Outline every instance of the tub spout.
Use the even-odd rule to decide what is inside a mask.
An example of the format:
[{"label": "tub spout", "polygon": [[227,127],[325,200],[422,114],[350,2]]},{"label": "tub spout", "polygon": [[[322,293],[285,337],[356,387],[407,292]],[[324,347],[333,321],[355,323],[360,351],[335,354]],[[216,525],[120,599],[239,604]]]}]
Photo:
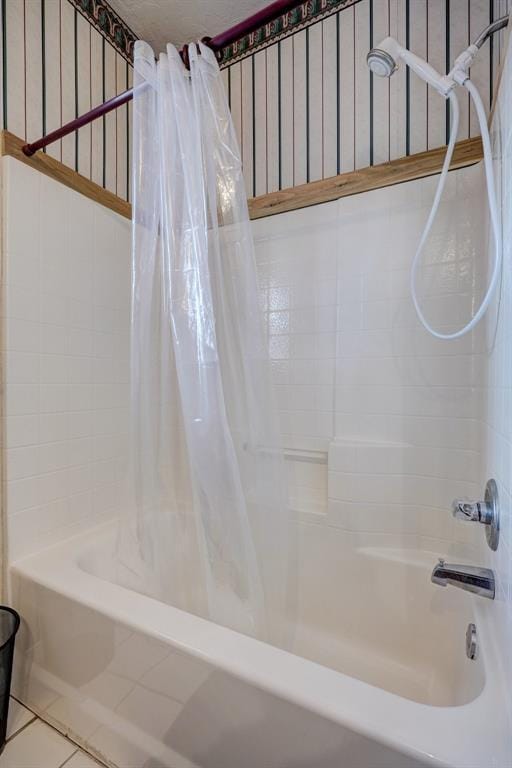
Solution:
[{"label": "tub spout", "polygon": [[439,559],[439,561],[432,571],[431,580],[434,584],[445,586],[449,584],[473,593],[493,600],[495,596],[495,583],[494,572],[489,569],[480,567],[458,564],[447,564],[443,559]]}]

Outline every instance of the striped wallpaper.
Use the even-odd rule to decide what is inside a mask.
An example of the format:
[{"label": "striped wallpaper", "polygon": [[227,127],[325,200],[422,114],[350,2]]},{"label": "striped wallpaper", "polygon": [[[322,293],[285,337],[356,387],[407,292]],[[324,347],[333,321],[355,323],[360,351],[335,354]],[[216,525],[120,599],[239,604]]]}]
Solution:
[{"label": "striped wallpaper", "polygon": [[[385,36],[392,35],[442,72],[447,70],[455,57],[492,19],[507,12],[509,0],[359,0],[352,5],[223,69],[223,76],[240,142],[249,197],[328,177],[443,145],[447,138],[449,115],[445,100],[403,67],[388,80],[372,76],[366,65],[366,53]],[[503,34],[483,48],[472,70],[472,76],[489,107],[500,58]],[[461,121],[459,139],[479,134],[476,116],[469,103],[469,96],[461,94]]]},{"label": "striped wallpaper", "polygon": [[[294,33],[249,53],[223,68],[223,76],[241,146],[248,196],[252,197],[440,146],[446,142],[449,114],[445,102],[414,75],[401,68],[389,81],[372,76],[364,63],[368,49],[389,33],[444,72],[457,54],[492,19],[507,12],[510,0],[353,0],[350,4]],[[0,111],[4,128],[31,141],[132,85],[132,69],[128,52],[103,35],[99,23],[92,23],[80,13],[82,0],[0,0],[2,28]],[[130,105],[126,105],[48,148],[48,153],[125,199],[129,199]],[[503,33],[483,48],[471,74],[490,106],[503,45]],[[467,138],[478,133],[476,117],[464,95],[459,138]],[[88,7],[98,9],[108,7],[105,0],[96,0]]]},{"label": "striped wallpaper", "polygon": [[[132,70],[130,62],[79,11],[69,0],[2,0],[1,14],[2,22],[2,86],[0,90],[2,126],[20,137],[32,141],[131,86]],[[130,105],[126,105],[74,134],[49,146],[46,152],[124,199],[129,199]]]}]

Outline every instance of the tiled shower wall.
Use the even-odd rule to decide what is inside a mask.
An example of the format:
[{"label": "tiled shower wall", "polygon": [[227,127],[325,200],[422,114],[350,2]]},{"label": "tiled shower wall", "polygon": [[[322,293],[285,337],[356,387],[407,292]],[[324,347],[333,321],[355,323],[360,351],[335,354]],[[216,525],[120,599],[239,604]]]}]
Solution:
[{"label": "tiled shower wall", "polygon": [[[473,527],[454,524],[448,511],[452,496],[479,494],[477,455],[482,366],[482,337],[479,332],[450,345],[432,340],[419,326],[411,306],[407,284],[408,265],[432,198],[436,179],[425,179],[254,222],[261,296],[278,399],[293,508],[307,519],[356,532],[411,534],[433,543],[444,540],[443,551],[455,540],[474,535]],[[4,194],[3,351],[7,526],[11,560],[118,513],[120,470],[126,442],[129,366],[130,222],[10,158],[2,159]],[[437,324],[448,329],[463,321],[478,298],[471,286],[484,284],[476,265],[482,250],[483,217],[481,180],[478,167],[450,173],[447,197],[421,279],[422,299]]]},{"label": "tiled shower wall", "polygon": [[[301,513],[352,531],[412,533],[433,540],[474,535],[472,527],[454,526],[447,511],[453,494],[479,494],[476,447],[480,434],[482,339],[479,332],[453,345],[432,341],[418,326],[410,302],[406,276],[412,254],[432,199],[436,179],[426,179],[254,222],[262,297],[278,394],[293,506]],[[4,283],[7,332],[4,348],[7,375],[6,414],[8,473],[7,495],[12,554],[18,556],[59,533],[116,511],[116,464],[121,456],[126,417],[128,307],[129,223],[9,159],[4,159],[8,231]],[[451,327],[467,318],[476,298],[472,286],[484,284],[476,266],[484,231],[479,170],[469,169],[450,174],[447,199],[437,224],[422,280],[423,299],[435,322]],[[38,213],[30,219],[22,215],[29,207]]]},{"label": "tiled shower wall", "polygon": [[[223,75],[241,147],[248,197],[255,196],[390,160],[443,145],[447,139],[449,113],[443,98],[403,67],[389,80],[372,76],[366,65],[366,53],[389,33],[443,73],[448,70],[455,58],[491,20],[508,12],[508,0],[359,0],[339,11],[225,68]],[[503,37],[498,35],[482,49],[472,69],[472,79],[478,85],[486,105],[490,106],[499,68]],[[467,97],[461,94],[460,139],[479,134],[476,117]]]},{"label": "tiled shower wall", "polygon": [[[132,66],[127,57],[117,50],[105,36],[79,12],[79,2],[73,3],[68,0],[1,0],[2,52],[0,59],[2,87],[0,91],[0,115],[2,126],[21,138],[33,141],[128,88],[132,83]],[[124,199],[129,199],[129,167],[131,106],[127,105],[47,147],[48,154]],[[90,0],[90,8],[102,5],[101,0]]]},{"label": "tiled shower wall", "polygon": [[[309,519],[361,533],[410,534],[423,537],[423,544],[444,540],[441,552],[454,541],[471,541],[475,533],[470,526],[456,525],[449,514],[452,497],[479,493],[479,447],[483,338],[481,329],[458,341],[449,343],[433,339],[420,327],[411,302],[408,282],[410,263],[438,181],[433,177],[254,222],[261,291],[289,473],[292,505]],[[485,233],[480,170],[477,166],[450,173],[443,209],[424,257],[425,268],[420,276],[420,292],[425,309],[438,329],[453,330],[467,320],[486,280],[480,267]]]},{"label": "tiled shower wall", "polygon": [[497,620],[500,653],[505,650],[501,659],[509,688],[512,684],[512,664],[509,651],[512,641],[512,379],[512,224],[511,202],[512,182],[512,51],[509,45],[505,61],[500,90],[492,126],[492,135],[499,206],[501,214],[503,245],[503,275],[499,295],[487,320],[483,423],[483,473],[481,479],[481,489],[488,478],[495,477],[500,496],[501,522],[501,536],[497,552],[493,553],[482,543],[481,559],[494,569],[497,577],[496,610],[492,613]]},{"label": "tiled shower wall", "polygon": [[117,513],[121,462],[126,445],[129,374],[130,222],[10,157],[3,157],[2,161],[3,235],[4,247],[1,292],[3,397],[4,497],[8,537],[8,554],[11,561]]}]

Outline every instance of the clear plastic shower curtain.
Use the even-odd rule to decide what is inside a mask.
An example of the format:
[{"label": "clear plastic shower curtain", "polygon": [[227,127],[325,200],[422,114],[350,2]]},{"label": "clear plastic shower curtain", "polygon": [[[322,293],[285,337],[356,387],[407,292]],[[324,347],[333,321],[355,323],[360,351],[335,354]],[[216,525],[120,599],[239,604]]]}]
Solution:
[{"label": "clear plastic shower curtain", "polygon": [[186,70],[176,49],[170,44],[157,62],[149,45],[138,41],[135,45],[133,165],[131,485],[127,520],[121,529],[118,549],[125,579],[132,579],[132,585],[176,606],[207,617],[216,622],[280,645],[284,643],[291,564],[287,501],[284,492],[284,469],[270,384],[268,358],[259,305],[253,245],[238,147],[218,65],[212,50],[201,44],[189,46],[190,72]]}]

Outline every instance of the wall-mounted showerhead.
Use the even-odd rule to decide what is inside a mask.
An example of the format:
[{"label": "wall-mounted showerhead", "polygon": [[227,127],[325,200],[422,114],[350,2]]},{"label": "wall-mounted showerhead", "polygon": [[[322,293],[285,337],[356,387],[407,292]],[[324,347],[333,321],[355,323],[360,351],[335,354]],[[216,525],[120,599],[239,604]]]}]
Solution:
[{"label": "wall-mounted showerhead", "polygon": [[366,61],[369,68],[375,75],[382,77],[390,77],[397,68],[397,64],[391,55],[382,49],[376,48],[372,48],[367,55]]},{"label": "wall-mounted showerhead", "polygon": [[399,61],[402,60],[408,66],[415,71],[417,75],[431,85],[442,95],[446,98],[455,85],[452,79],[439,74],[432,66],[402,46],[393,37],[387,37],[377,46],[369,51],[367,58],[368,67],[376,76],[389,77],[397,70]]}]

